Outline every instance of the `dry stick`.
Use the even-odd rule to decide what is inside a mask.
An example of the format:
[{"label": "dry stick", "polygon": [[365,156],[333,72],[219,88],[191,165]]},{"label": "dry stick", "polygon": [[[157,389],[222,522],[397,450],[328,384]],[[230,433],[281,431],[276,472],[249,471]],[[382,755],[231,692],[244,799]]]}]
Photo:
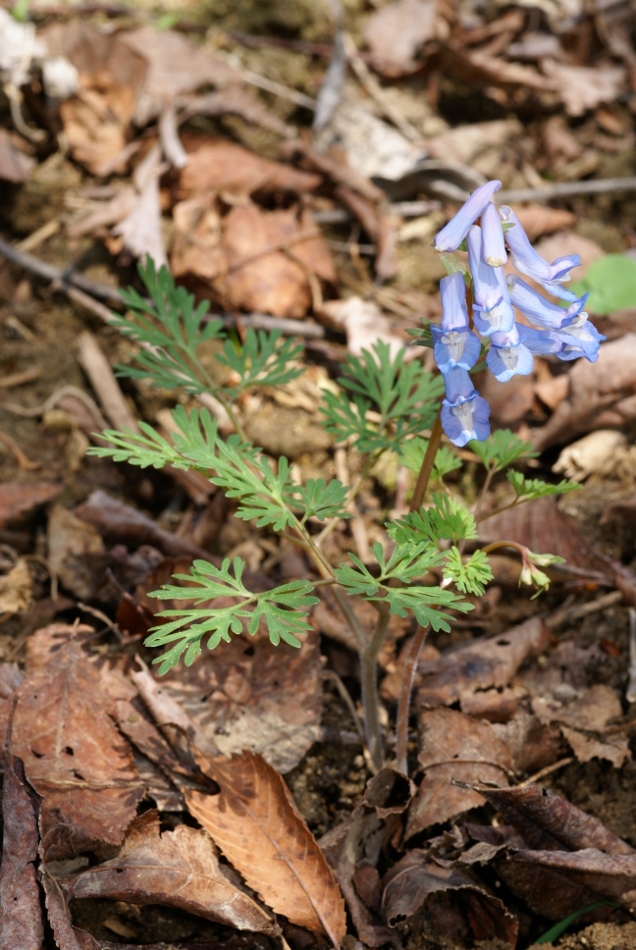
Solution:
[{"label": "dry stick", "polygon": [[91,385],[97,396],[105,415],[113,427],[119,430],[127,429],[139,433],[138,423],[131,411],[123,395],[108,361],[94,336],[88,332],[82,332],[78,341],[77,359],[90,381]]},{"label": "dry stick", "polygon": [[636,177],[621,177],[619,178],[601,179],[588,181],[566,182],[548,184],[534,188],[505,190],[496,195],[496,203],[505,202],[544,201],[572,196],[599,194],[611,192],[630,191],[636,190]]},{"label": "dry stick", "polygon": [[[404,774],[408,775],[408,724],[412,689],[419,660],[427,636],[428,628],[424,626],[419,626],[405,663],[398,702],[398,709],[396,725],[396,769]],[[410,505],[410,512],[418,510],[422,506],[437,452],[441,442],[442,435],[441,410],[437,415]]]}]

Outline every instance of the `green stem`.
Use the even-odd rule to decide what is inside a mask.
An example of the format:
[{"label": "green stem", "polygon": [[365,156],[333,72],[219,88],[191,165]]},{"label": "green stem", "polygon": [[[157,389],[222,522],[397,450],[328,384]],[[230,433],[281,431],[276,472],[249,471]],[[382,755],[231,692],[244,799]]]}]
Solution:
[{"label": "green stem", "polygon": [[410,512],[419,510],[422,507],[437,452],[440,445],[443,432],[441,422],[441,407],[432,429],[428,445],[414,491],[410,506]]},{"label": "green stem", "polygon": [[390,618],[389,608],[387,604],[377,601],[374,605],[378,611],[379,616],[373,634],[360,654],[361,666],[361,683],[366,742],[374,767],[379,770],[384,765],[385,759],[381,726],[379,716],[379,704],[377,684],[377,659],[385,637]]}]

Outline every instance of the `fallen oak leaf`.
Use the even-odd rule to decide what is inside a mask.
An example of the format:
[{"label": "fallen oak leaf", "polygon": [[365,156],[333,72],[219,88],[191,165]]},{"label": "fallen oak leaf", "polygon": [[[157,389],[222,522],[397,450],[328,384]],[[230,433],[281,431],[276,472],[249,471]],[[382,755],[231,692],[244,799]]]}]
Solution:
[{"label": "fallen oak leaf", "polygon": [[249,895],[227,877],[219,863],[212,840],[206,832],[179,824],[174,830],[161,833],[158,812],[150,811],[134,819],[128,831],[118,856],[62,881],[64,888],[75,898],[106,898],[138,904],[162,904],[179,908],[188,912],[239,930],[278,935],[280,930],[275,920]]},{"label": "fallen oak leaf", "polygon": [[290,921],[311,931],[325,933],[337,949],[346,931],[344,902],[329,865],[297,809],[282,777],[259,756],[246,752],[230,759],[204,756],[195,749],[195,758],[203,772],[220,785],[220,793],[214,796],[189,789],[183,789],[189,809],[245,880],[275,912],[285,915]]}]

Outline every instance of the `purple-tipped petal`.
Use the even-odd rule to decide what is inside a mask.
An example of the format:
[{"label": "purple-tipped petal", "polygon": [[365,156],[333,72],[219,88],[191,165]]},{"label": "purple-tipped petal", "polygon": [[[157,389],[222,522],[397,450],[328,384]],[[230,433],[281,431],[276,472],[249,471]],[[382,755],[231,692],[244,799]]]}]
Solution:
[{"label": "purple-tipped petal", "polygon": [[472,226],[467,233],[467,241],[469,264],[473,279],[473,296],[474,324],[479,333],[489,336],[496,331],[506,332],[512,329],[514,322],[514,315],[502,267],[492,267],[483,259],[483,247],[482,230],[477,226]]},{"label": "purple-tipped petal", "polygon": [[493,267],[503,267],[507,261],[507,257],[501,220],[494,204],[490,201],[482,213],[481,220],[483,251],[483,256],[486,263]]},{"label": "purple-tipped petal", "polygon": [[522,343],[516,326],[508,333],[496,333],[491,336],[491,347],[486,358],[488,367],[499,382],[506,382],[515,375],[527,375],[533,370],[533,356],[530,350]]},{"label": "purple-tipped petal", "polygon": [[469,319],[466,301],[466,286],[463,275],[458,272],[445,276],[440,282],[440,288],[442,307],[442,315],[441,326],[443,330],[464,330],[469,328]]},{"label": "purple-tipped petal", "polygon": [[467,370],[472,368],[479,359],[481,351],[481,344],[479,339],[471,330],[453,330],[445,331],[432,325],[431,330],[434,342],[434,356],[436,364],[442,373],[446,373],[456,366]]},{"label": "purple-tipped petal", "polygon": [[464,239],[470,226],[479,218],[497,190],[501,187],[501,181],[493,180],[476,189],[447,225],[436,235],[433,246],[437,252],[451,252],[456,250]]},{"label": "purple-tipped petal", "polygon": [[528,327],[520,324],[516,324],[519,333],[520,339],[524,346],[535,356],[558,355],[564,347],[564,343],[559,332],[555,330],[540,330],[533,327]]},{"label": "purple-tipped petal", "polygon": [[510,225],[505,230],[505,241],[510,249],[513,263],[520,272],[541,282],[562,282],[570,279],[570,270],[581,263],[579,255],[574,255],[558,258],[550,264],[543,259],[533,248],[523,228],[511,208],[503,205],[499,210],[499,214],[504,225]]},{"label": "purple-tipped petal", "polygon": [[442,407],[441,416],[442,427],[451,442],[461,448],[471,440],[484,441],[490,436],[490,426],[489,422],[490,408],[488,402],[475,391],[472,397],[456,405],[451,406],[445,399]]},{"label": "purple-tipped petal", "polygon": [[511,301],[533,325],[547,329],[559,330],[569,325],[582,310],[589,295],[585,294],[565,308],[549,301],[531,287],[516,275],[512,275],[507,278]]},{"label": "purple-tipped petal", "polygon": [[556,354],[560,360],[571,360],[582,356],[591,362],[596,362],[598,358],[600,343],[607,338],[599,333],[594,326],[587,319],[587,314],[580,314],[571,324],[559,332],[564,345],[562,350]]}]

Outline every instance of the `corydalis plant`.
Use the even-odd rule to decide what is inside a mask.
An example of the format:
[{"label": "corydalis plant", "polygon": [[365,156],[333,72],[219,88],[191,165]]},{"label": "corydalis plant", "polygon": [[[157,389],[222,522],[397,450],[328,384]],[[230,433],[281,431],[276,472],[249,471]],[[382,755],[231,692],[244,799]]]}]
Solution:
[{"label": "corydalis plant", "polygon": [[[494,180],[475,191],[453,218],[436,236],[433,247],[444,256],[464,247],[468,253],[468,271],[453,258],[443,258],[450,274],[441,280],[442,317],[440,326],[431,326],[435,360],[444,378],[445,392],[441,413],[441,424],[450,441],[460,447],[472,440],[484,441],[490,435],[489,406],[473,385],[468,372],[480,364],[482,352],[486,350],[486,365],[498,381],[506,382],[515,375],[527,375],[532,371],[534,355],[553,355],[562,360],[571,360],[581,356],[592,362],[597,361],[600,342],[605,339],[589,321],[584,309],[588,294],[578,297],[562,286],[570,279],[570,270],[581,262],[578,255],[562,257],[549,264],[534,250],[513,210],[505,205],[497,209],[492,199],[502,182]],[[563,301],[563,305],[552,302],[516,275],[505,276],[504,269],[508,257],[507,248],[517,270]],[[515,308],[523,315],[529,325],[515,320]],[[467,289],[472,297],[472,316],[468,312]]]},{"label": "corydalis plant", "polygon": [[[433,438],[426,444],[419,434],[430,426],[435,433],[444,386],[441,377],[425,372],[417,362],[405,363],[403,351],[393,356],[387,344],[379,342],[359,357],[347,357],[338,393],[326,392],[323,407],[324,425],[337,442],[355,446],[361,458],[361,471],[352,486],[320,478],[297,482],[287,458],[270,459],[250,442],[243,427],[242,395],[255,386],[283,386],[301,372],[298,345],[273,333],[247,331],[244,340],[235,339],[182,288],[178,288],[165,268],[158,273],[150,262],[139,271],[151,299],[147,301],[131,290],[124,295],[130,313],[112,319],[121,332],[141,346],[136,367],[120,367],[120,372],[164,388],[177,388],[202,401],[211,396],[225,408],[237,432],[226,436],[207,408],[174,408],[170,439],[142,421],[137,432],[107,430],[91,453],[143,467],[193,469],[205,474],[235,505],[235,517],[248,521],[260,532],[276,532],[300,546],[314,566],[309,578],[289,581],[272,576],[269,590],[252,590],[241,557],[227,558],[217,564],[197,559],[188,571],[149,595],[174,604],[159,614],[145,645],[165,650],[155,660],[162,674],[182,661],[190,665],[206,646],[210,650],[238,635],[266,631],[272,643],[300,647],[319,588],[327,586],[356,640],[360,659],[362,700],[366,740],[373,763],[379,767],[385,759],[377,690],[377,660],[391,617],[412,617],[422,630],[449,631],[454,616],[473,609],[466,595],[481,596],[492,577],[486,550],[463,556],[464,543],[477,540],[477,518],[460,500],[441,489],[422,505],[430,476],[443,490],[443,477],[462,463]],[[376,460],[387,451],[401,455],[406,465],[421,470],[409,514],[381,526],[386,542],[373,544],[371,564],[352,554],[334,562],[326,555],[326,538],[349,517],[357,493]],[[537,453],[511,433],[500,433],[474,450],[486,468],[485,491],[500,470]],[[551,486],[511,471],[508,478],[515,495],[504,507],[567,490],[570,485]],[[527,580],[545,588],[549,580],[537,567],[560,559],[535,555],[517,545]],[[363,626],[353,606],[360,597],[372,605],[378,618],[371,630]],[[399,766],[406,771],[407,711],[399,716]],[[217,367],[212,372],[203,352],[210,341],[215,341]],[[455,309],[467,321],[465,300],[454,281]],[[457,366],[449,365],[445,372],[447,394]],[[407,694],[401,709],[409,710]]]}]

